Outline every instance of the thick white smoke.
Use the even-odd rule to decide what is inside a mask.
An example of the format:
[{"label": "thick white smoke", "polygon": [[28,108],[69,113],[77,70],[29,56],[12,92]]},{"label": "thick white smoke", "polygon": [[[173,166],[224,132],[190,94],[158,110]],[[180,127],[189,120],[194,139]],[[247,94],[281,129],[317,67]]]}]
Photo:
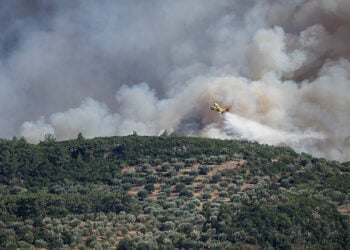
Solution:
[{"label": "thick white smoke", "polygon": [[[101,1],[86,0],[74,1],[63,0],[47,3],[47,1],[4,0],[4,7],[0,11],[0,22],[4,28],[0,37],[0,137],[25,136],[29,142],[41,141],[48,132],[60,140],[75,138],[79,132],[88,137],[132,134],[133,130],[142,135],[157,135],[166,130],[184,135],[230,138],[242,138],[275,145],[288,145],[297,150],[332,159],[350,160],[350,67],[350,17],[350,1],[303,0],[221,1],[180,0],[120,1],[105,0]],[[226,105],[232,104],[232,114],[220,115],[208,109],[214,100]]]}]

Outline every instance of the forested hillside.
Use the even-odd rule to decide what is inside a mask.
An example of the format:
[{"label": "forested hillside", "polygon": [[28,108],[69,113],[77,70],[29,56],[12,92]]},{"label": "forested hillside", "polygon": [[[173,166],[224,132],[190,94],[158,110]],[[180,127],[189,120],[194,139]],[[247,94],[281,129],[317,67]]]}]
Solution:
[{"label": "forested hillside", "polygon": [[298,154],[286,147],[273,147],[245,141],[182,137],[170,135],[151,137],[133,135],[121,137],[86,139],[80,134],[76,140],[57,142],[50,136],[37,145],[29,144],[23,139],[0,140],[0,249],[181,249],[350,249],[350,196],[350,162],[343,163],[315,158],[306,154]]}]

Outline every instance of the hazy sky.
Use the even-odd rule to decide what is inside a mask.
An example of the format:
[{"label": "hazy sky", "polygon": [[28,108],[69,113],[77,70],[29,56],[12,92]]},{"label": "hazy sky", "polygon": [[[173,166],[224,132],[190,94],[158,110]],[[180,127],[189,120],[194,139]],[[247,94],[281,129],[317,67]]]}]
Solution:
[{"label": "hazy sky", "polygon": [[[0,43],[0,137],[24,136],[29,142],[37,142],[50,132],[59,140],[75,138],[80,131],[87,138],[98,136],[127,135],[134,131],[142,135],[157,135],[166,130],[185,135],[225,138],[241,138],[274,145],[289,145],[299,152],[303,151],[314,155],[343,161],[350,160],[350,46],[350,2],[345,0],[330,1],[326,0],[235,0],[181,0],[177,1],[163,0],[138,1],[134,0],[63,0],[57,1],[35,0],[3,0],[0,4],[0,22],[1,26]],[[222,116],[208,109],[214,100],[232,105],[232,114]]]}]

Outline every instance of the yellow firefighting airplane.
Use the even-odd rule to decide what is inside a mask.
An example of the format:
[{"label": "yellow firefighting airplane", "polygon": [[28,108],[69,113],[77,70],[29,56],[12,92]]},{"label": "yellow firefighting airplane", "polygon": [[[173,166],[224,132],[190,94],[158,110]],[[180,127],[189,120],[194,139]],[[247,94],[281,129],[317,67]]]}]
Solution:
[{"label": "yellow firefighting airplane", "polygon": [[218,103],[216,102],[214,102],[212,107],[210,109],[218,112],[222,114],[231,110],[231,105],[230,105],[223,107]]}]

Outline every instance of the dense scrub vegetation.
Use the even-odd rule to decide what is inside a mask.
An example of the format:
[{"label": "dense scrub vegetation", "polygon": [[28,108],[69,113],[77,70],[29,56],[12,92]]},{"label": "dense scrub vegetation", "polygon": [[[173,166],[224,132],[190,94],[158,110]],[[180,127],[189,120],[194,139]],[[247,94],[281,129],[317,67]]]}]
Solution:
[{"label": "dense scrub vegetation", "polygon": [[298,154],[286,147],[274,147],[243,141],[182,137],[174,136],[145,137],[134,134],[126,137],[97,138],[88,140],[79,135],[76,140],[57,142],[50,136],[37,145],[28,144],[24,139],[0,140],[0,249],[7,249],[158,249],[260,249],[350,249],[349,213],[350,209],[350,164],[314,158],[306,154]]}]

